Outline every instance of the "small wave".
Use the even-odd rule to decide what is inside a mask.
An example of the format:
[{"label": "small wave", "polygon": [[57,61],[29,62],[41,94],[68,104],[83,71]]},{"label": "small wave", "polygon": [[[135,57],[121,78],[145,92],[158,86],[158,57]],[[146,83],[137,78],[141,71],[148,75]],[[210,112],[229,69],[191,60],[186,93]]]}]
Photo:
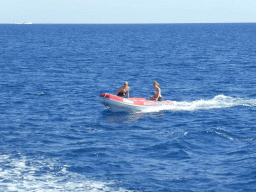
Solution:
[{"label": "small wave", "polygon": [[44,92],[39,92],[41,93],[36,93],[38,96],[43,95],[44,95]]},{"label": "small wave", "polygon": [[217,130],[209,131],[206,132],[214,135],[218,135],[219,137],[227,139],[231,141],[242,142],[249,142],[254,140],[255,138],[255,136],[249,136],[245,137],[232,135],[232,134],[221,130],[221,128],[217,128]]}]

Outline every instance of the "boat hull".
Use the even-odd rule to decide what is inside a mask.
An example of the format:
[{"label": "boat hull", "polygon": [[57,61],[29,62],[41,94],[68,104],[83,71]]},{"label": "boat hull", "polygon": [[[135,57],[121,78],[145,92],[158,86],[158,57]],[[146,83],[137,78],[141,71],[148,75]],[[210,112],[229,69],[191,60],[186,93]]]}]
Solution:
[{"label": "boat hull", "polygon": [[111,110],[115,112],[133,112],[140,111],[140,112],[158,109],[163,107],[164,106],[170,106],[175,105],[170,101],[159,101],[147,100],[144,98],[126,98],[120,97],[110,94],[102,93],[99,98],[100,102],[106,106]]}]

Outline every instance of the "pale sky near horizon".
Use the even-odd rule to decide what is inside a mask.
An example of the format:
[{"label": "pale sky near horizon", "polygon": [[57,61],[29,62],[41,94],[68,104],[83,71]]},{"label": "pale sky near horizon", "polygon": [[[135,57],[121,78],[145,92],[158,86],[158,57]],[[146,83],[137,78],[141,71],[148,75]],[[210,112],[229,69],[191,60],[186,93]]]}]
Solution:
[{"label": "pale sky near horizon", "polygon": [[39,23],[227,23],[256,22],[256,0],[0,0],[0,23],[22,23],[26,22]]}]

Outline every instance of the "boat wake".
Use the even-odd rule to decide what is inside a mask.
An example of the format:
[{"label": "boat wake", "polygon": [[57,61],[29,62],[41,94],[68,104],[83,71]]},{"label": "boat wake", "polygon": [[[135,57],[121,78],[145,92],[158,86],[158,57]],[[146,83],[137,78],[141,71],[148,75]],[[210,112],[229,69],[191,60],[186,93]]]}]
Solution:
[{"label": "boat wake", "polygon": [[8,155],[0,154],[0,180],[1,184],[0,187],[0,191],[18,191],[22,192],[31,191],[100,191],[104,192],[113,191],[117,192],[130,191],[120,187],[115,181],[99,181],[92,179],[80,174],[69,171],[69,165],[61,165],[58,160],[50,159],[45,159],[44,157],[40,157],[37,159],[30,159],[20,154],[14,155]]},{"label": "boat wake", "polygon": [[142,112],[154,112],[163,110],[178,111],[190,111],[205,110],[218,109],[234,107],[239,106],[243,106],[252,107],[256,106],[256,99],[251,99],[235,98],[223,95],[219,95],[212,98],[214,99],[208,100],[204,100],[202,99],[190,102],[184,101],[180,102],[174,101],[172,101],[174,105],[172,106],[160,106],[156,108],[148,109]]}]

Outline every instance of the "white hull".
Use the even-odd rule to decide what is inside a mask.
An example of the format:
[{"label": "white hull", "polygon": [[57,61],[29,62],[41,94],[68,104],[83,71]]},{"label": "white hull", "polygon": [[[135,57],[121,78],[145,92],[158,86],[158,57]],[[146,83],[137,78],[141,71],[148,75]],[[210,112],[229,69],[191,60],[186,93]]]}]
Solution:
[{"label": "white hull", "polygon": [[136,105],[132,104],[130,104],[122,102],[107,98],[103,97],[100,97],[99,99],[101,103],[108,107],[109,108],[114,112],[130,112],[139,111],[143,111],[148,110],[146,109],[150,107]]}]

